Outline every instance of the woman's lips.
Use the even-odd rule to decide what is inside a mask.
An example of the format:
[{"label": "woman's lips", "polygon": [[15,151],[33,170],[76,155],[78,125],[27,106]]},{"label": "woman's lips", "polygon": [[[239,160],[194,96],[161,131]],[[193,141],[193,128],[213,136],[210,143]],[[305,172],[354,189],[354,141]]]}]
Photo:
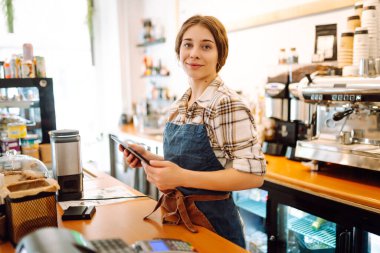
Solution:
[{"label": "woman's lips", "polygon": [[187,63],[188,66],[192,69],[197,69],[203,66],[204,65],[192,63]]}]

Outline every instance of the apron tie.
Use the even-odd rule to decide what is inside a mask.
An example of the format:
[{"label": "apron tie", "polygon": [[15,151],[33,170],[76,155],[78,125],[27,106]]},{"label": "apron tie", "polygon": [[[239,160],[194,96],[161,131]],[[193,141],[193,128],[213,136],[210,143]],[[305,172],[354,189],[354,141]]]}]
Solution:
[{"label": "apron tie", "polygon": [[162,217],[162,224],[175,224],[177,225],[182,222],[186,227],[190,231],[194,233],[198,232],[198,229],[193,224],[202,226],[210,230],[215,232],[215,230],[207,218],[196,206],[194,202],[197,201],[212,201],[228,199],[230,197],[230,193],[225,194],[221,195],[191,195],[185,196],[178,190],[176,189],[162,195],[156,205],[153,211],[144,218],[145,220],[161,206],[164,213]]}]

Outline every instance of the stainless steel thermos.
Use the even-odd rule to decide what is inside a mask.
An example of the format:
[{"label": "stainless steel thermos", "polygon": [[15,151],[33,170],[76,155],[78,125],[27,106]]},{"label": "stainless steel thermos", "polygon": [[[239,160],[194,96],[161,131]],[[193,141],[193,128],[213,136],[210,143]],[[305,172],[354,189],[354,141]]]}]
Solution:
[{"label": "stainless steel thermos", "polygon": [[57,180],[60,187],[58,194],[58,201],[80,199],[83,195],[83,179],[81,155],[80,144],[80,136],[78,130],[68,130],[55,130],[49,132],[52,151],[52,166],[54,178]]}]

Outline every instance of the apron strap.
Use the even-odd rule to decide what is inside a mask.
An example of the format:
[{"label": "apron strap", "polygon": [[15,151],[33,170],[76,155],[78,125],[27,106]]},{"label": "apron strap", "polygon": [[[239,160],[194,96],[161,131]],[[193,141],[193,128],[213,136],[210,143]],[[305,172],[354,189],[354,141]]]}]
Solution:
[{"label": "apron strap", "polygon": [[211,201],[224,200],[229,198],[230,197],[230,193],[225,193],[227,194],[219,195],[190,195],[185,197],[188,201],[192,202],[197,201]]},{"label": "apron strap", "polygon": [[[162,219],[162,224],[173,224],[178,225],[182,221],[188,230],[194,233],[198,232],[198,229],[194,225],[190,216],[187,208],[191,206],[196,201],[212,201],[228,199],[230,197],[230,193],[225,194],[221,195],[193,195],[185,196],[178,190],[173,190],[173,191],[166,193],[161,196],[154,209],[151,213],[144,217],[144,220],[149,218],[148,217],[152,214],[160,207],[164,207],[166,213],[163,214]],[[165,206],[166,207],[170,206],[175,206],[175,210],[166,210]],[[202,212],[198,210],[199,214],[198,215],[204,216]],[[214,228],[208,228],[212,230]],[[169,204],[170,201],[172,205]]]},{"label": "apron strap", "polygon": [[161,196],[156,205],[153,211],[144,217],[143,220],[149,219],[147,218],[154,213],[162,204],[164,196],[165,196],[165,194]]}]

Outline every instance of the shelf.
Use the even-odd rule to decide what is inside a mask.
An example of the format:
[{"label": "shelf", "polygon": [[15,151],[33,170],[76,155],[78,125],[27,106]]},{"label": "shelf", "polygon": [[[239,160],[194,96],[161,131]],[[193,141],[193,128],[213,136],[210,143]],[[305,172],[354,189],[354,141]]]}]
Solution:
[{"label": "shelf", "polygon": [[140,77],[145,78],[166,78],[171,76],[169,75],[143,75]]},{"label": "shelf", "polygon": [[240,200],[236,201],[236,205],[241,208],[249,212],[257,215],[263,218],[266,218],[266,202],[259,202],[249,199],[242,199],[244,200]]},{"label": "shelf", "polygon": [[11,101],[0,101],[0,108],[26,108],[35,107],[36,104],[38,104],[38,101],[13,101],[9,100]]},{"label": "shelf", "polygon": [[336,224],[329,222],[324,223],[318,230],[312,230],[312,224],[315,220],[314,216],[309,215],[302,218],[293,218],[289,219],[288,224],[288,229],[293,231],[304,236],[308,236],[315,240],[327,245],[332,248],[336,248],[336,236],[335,238],[336,230]]},{"label": "shelf", "polygon": [[155,45],[163,43],[165,43],[166,39],[164,38],[159,38],[152,41],[149,41],[138,44],[137,43],[137,47],[146,47]]}]

